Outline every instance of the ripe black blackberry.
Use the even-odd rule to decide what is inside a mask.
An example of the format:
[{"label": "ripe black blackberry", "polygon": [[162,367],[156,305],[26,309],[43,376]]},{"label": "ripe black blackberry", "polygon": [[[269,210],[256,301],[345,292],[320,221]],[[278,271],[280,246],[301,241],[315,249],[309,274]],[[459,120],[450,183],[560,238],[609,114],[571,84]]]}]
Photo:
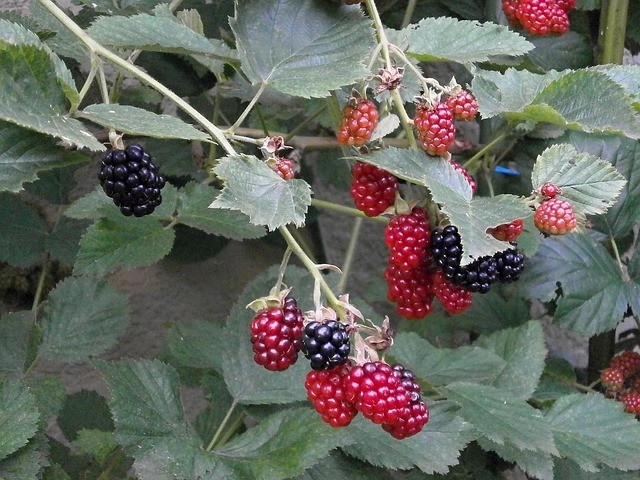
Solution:
[{"label": "ripe black blackberry", "polygon": [[344,325],[337,321],[331,320],[324,323],[313,321],[306,325],[303,331],[301,349],[304,354],[310,361],[312,370],[325,370],[336,366],[345,364],[348,360],[348,356],[350,351],[350,343],[349,336]]},{"label": "ripe black blackberry", "polygon": [[498,280],[502,283],[510,283],[518,280],[520,275],[524,269],[524,262],[525,258],[524,255],[517,250],[517,246],[514,246],[501,252],[496,253],[493,258],[496,260],[497,266]]},{"label": "ripe black blackberry", "polygon": [[432,253],[438,268],[443,272],[445,277],[452,282],[463,287],[472,292],[487,293],[492,285],[498,278],[497,262],[492,256],[484,256],[465,266],[460,266],[463,251],[460,236],[456,226],[450,225],[443,229],[434,231],[431,240]]},{"label": "ripe black blackberry", "polygon": [[145,152],[139,144],[131,144],[123,150],[109,150],[103,158],[98,176],[101,185],[106,195],[112,199],[115,205],[119,207],[122,214],[129,216],[133,215],[140,217],[150,214],[161,204],[162,198],[160,193],[165,184],[165,180],[159,173],[149,154]]}]

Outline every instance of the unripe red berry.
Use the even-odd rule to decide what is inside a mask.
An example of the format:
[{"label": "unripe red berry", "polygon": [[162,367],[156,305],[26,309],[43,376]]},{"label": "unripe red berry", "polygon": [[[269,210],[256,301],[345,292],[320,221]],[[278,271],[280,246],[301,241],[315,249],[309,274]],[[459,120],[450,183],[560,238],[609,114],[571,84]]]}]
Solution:
[{"label": "unripe red berry", "polygon": [[430,105],[425,103],[417,105],[414,120],[414,124],[418,132],[420,143],[423,149],[433,155],[444,155],[449,149],[455,138],[455,126],[453,120],[453,113],[446,103],[439,101],[436,105]]},{"label": "unripe red berry", "polygon": [[378,123],[378,112],[376,107],[372,101],[365,98],[354,99],[343,108],[343,119],[337,133],[338,142],[344,145],[357,146],[361,146],[370,139],[373,131]]},{"label": "unripe red berry", "polygon": [[396,177],[390,173],[374,165],[368,164],[361,162],[356,162],[352,170],[353,175],[351,185],[350,193],[355,202],[356,208],[370,217],[379,215],[396,202],[395,199],[398,188]]},{"label": "unripe red berry", "polygon": [[567,201],[556,197],[543,201],[537,208],[534,213],[534,224],[542,232],[552,235],[560,235],[565,234],[572,230],[577,226],[577,222],[571,204]]}]

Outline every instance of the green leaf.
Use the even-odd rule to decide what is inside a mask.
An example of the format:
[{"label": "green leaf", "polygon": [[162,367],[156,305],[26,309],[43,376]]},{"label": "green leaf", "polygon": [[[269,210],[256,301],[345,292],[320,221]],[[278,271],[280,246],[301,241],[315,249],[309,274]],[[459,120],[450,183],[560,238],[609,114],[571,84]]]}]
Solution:
[{"label": "green leaf", "polygon": [[6,313],[0,317],[0,379],[6,377],[20,377],[23,373],[28,353],[28,346],[33,318],[31,311],[18,311],[20,312]]},{"label": "green leaf", "polygon": [[[477,441],[483,449],[487,451],[494,451],[502,458],[508,462],[513,462],[526,473],[540,480],[553,480],[553,461],[552,457],[549,453],[545,452],[518,449],[508,443],[500,445],[485,438],[482,438]],[[568,477],[558,477],[561,478],[570,478]]]},{"label": "green leaf", "polygon": [[525,38],[505,26],[501,26],[491,22],[481,23],[476,21],[460,20],[444,17],[437,18],[424,18],[416,25],[411,25],[398,34],[402,37],[406,36],[409,43],[407,50],[408,54],[422,61],[452,61],[462,63],[466,63],[490,61],[500,63],[496,56],[517,56],[525,54],[534,48]]},{"label": "green leaf", "polygon": [[587,153],[578,153],[576,149],[570,145],[555,145],[546,149],[537,159],[532,172],[532,189],[539,189],[541,185],[547,182],[553,183],[561,189],[562,195],[569,200],[576,213],[581,214],[601,214],[614,204],[616,199],[626,182],[623,176],[608,162]]},{"label": "green leaf", "polygon": [[95,429],[83,429],[78,432],[78,436],[72,443],[75,448],[80,452],[90,455],[95,458],[98,462],[102,463],[107,460],[108,456],[118,447],[118,443],[113,433]]},{"label": "green leaf", "polygon": [[0,460],[4,459],[25,445],[36,432],[39,416],[34,396],[16,380],[6,380],[0,382]]},{"label": "green leaf", "polygon": [[605,466],[600,468],[598,472],[586,472],[582,469],[574,462],[568,459],[556,459],[554,470],[555,479],[569,479],[592,480],[638,480],[638,471],[625,472],[609,468]]},{"label": "green leaf", "polygon": [[381,432],[379,426],[361,418],[356,419],[349,428],[353,430],[352,434],[356,442],[352,445],[342,449],[348,454],[364,460],[376,466],[397,470],[404,470],[417,467],[426,474],[441,473],[446,473],[449,466],[457,464],[461,451],[475,436],[469,423],[447,411],[448,406],[442,405],[445,401],[438,404],[429,405],[430,413],[430,419],[421,432],[413,436],[401,440],[397,440]]},{"label": "green leaf", "polygon": [[520,72],[510,69],[503,74],[496,72],[477,71],[472,85],[472,89],[478,100],[481,115],[486,119],[502,113],[514,121],[546,122],[563,127],[588,132],[602,132],[620,134],[633,138],[640,138],[640,121],[636,118],[631,99],[626,93],[623,87],[603,73],[591,70],[570,71],[561,73],[553,71],[543,75],[537,75],[525,71]]},{"label": "green leaf", "polygon": [[[208,445],[212,438],[213,434],[219,427],[228,413],[233,407],[233,399],[230,394],[222,377],[216,374],[208,374],[203,377],[201,384],[203,392],[208,402],[206,408],[199,413],[194,424],[195,428],[205,445]],[[234,408],[231,415],[226,421],[230,425],[237,421],[242,421],[245,414],[243,409]]]},{"label": "green leaf", "polygon": [[426,380],[434,386],[447,384],[456,381],[492,381],[500,371],[506,367],[506,362],[491,351],[476,347],[460,347],[455,349],[437,348],[414,333],[399,333],[390,354],[401,363],[409,365],[419,378]]},{"label": "green leaf", "polygon": [[490,336],[480,338],[475,345],[495,353],[506,361],[506,365],[498,373],[492,384],[503,391],[511,393],[514,397],[525,400],[529,398],[535,390],[544,367],[545,358],[547,353],[542,327],[539,321],[532,321],[520,327],[498,331]]},{"label": "green leaf", "polygon": [[[48,448],[47,439],[44,434],[38,433],[29,443],[21,448],[5,459],[0,461],[0,479],[5,480],[39,480],[43,467],[50,464],[45,454]],[[57,478],[54,480],[64,480],[64,478]]]},{"label": "green leaf", "polygon": [[457,226],[461,237],[464,249],[463,264],[467,264],[473,259],[505,250],[507,244],[486,233],[487,229],[531,214],[530,210],[520,198],[510,195],[500,195],[491,198],[485,197],[472,198],[471,188],[463,175],[454,169],[445,158],[429,156],[422,151],[390,147],[358,158],[384,169],[403,179],[428,188],[434,201],[442,205],[442,210],[447,216],[452,224]]},{"label": "green leaf", "polygon": [[593,54],[590,40],[586,36],[573,31],[571,31],[559,36],[553,35],[541,36],[529,35],[527,39],[536,47],[527,54],[527,58],[536,66],[545,72],[552,70],[577,69],[586,67],[593,64]]},{"label": "green leaf", "polygon": [[0,121],[0,190],[16,192],[22,190],[23,183],[35,181],[38,177],[38,172],[85,161],[86,157],[77,152],[71,152],[56,145],[56,141],[49,137],[6,122]]},{"label": "green leaf", "polygon": [[623,87],[628,95],[632,97],[634,104],[640,102],[640,65],[626,65],[622,66],[618,65],[607,65],[594,67],[593,70],[603,73]]},{"label": "green leaf", "polygon": [[[271,372],[253,362],[253,354],[250,341],[249,326],[254,313],[245,306],[252,301],[267,294],[274,284],[277,278],[278,267],[272,267],[254,279],[244,290],[230,312],[222,337],[225,341],[222,355],[223,373],[230,392],[238,402],[248,404],[289,403],[306,399],[306,393],[304,389],[304,381],[309,368],[308,363],[303,357],[294,365],[284,372]],[[290,266],[287,270],[284,280],[286,284],[293,286],[291,295],[298,300],[298,305],[303,311],[312,305],[302,303],[312,298],[312,284],[310,275],[305,270]]]},{"label": "green leaf", "polygon": [[73,265],[76,258],[79,246],[78,244],[81,237],[85,232],[89,224],[88,222],[75,220],[70,218],[61,217],[54,227],[55,229],[46,240],[46,248],[49,252],[51,257],[67,265]]},{"label": "green leaf", "polygon": [[589,336],[613,329],[618,323],[627,307],[626,288],[617,265],[602,245],[586,235],[569,234],[559,238],[548,238],[543,241],[538,252],[530,261],[520,280],[520,288],[532,299],[538,298],[546,301],[555,297],[558,282],[561,283],[563,296],[558,299],[554,322],[561,326]]},{"label": "green leaf", "polygon": [[520,450],[533,450],[557,454],[549,426],[540,412],[521,399],[515,398],[508,392],[503,391],[491,386],[459,382],[455,382],[445,387],[447,398],[461,407],[459,415],[472,424],[486,437],[497,444],[502,445],[508,442]]},{"label": "green leaf", "polygon": [[214,323],[203,321],[179,322],[169,331],[167,343],[171,354],[180,366],[204,369],[213,369],[219,372],[222,371],[222,361],[220,354],[224,346],[224,337],[222,333],[222,326]]},{"label": "green leaf", "polygon": [[0,231],[0,260],[5,261],[15,266],[26,268],[31,266],[39,260],[41,255],[45,250],[45,243],[48,232],[46,224],[34,210],[20,199],[17,195],[6,193],[0,193]]},{"label": "green leaf", "polygon": [[43,375],[41,376],[25,377],[24,381],[25,385],[36,398],[36,404],[43,420],[49,420],[60,412],[66,397],[66,389],[61,379],[54,375]]},{"label": "green leaf", "polygon": [[137,136],[208,141],[210,139],[209,135],[184,122],[175,116],[169,115],[161,115],[133,106],[114,104],[93,104],[76,113],[76,115],[108,128],[113,128],[119,132]]},{"label": "green leaf", "polygon": [[157,360],[127,359],[113,362],[97,361],[93,362],[105,379],[111,391],[111,396],[108,402],[112,413],[116,428],[116,435],[123,446],[128,447],[134,452],[140,448],[140,444],[145,440],[173,439],[187,441],[196,438],[186,421],[180,399],[178,375],[173,368]]},{"label": "green leaf", "polygon": [[84,429],[94,429],[106,431],[113,431],[115,427],[106,399],[94,390],[81,390],[73,394],[67,396],[64,401],[62,409],[58,416],[57,422],[64,435],[68,441],[72,442],[76,440],[80,431]]},{"label": "green leaf", "polygon": [[353,442],[347,429],[337,430],[324,423],[319,415],[310,408],[298,408],[282,411],[270,416],[259,424],[214,452],[234,471],[238,478],[250,478],[256,480],[275,480],[288,478],[299,474],[327,456],[332,449]]},{"label": "green leaf", "polygon": [[176,19],[163,16],[154,16],[146,14],[141,14],[128,17],[120,16],[99,16],[86,31],[88,35],[104,45],[144,50],[188,54],[194,53],[209,54],[215,53],[213,46],[204,36],[195,32]]},{"label": "green leaf", "polygon": [[119,336],[123,333],[129,321],[125,296],[116,292],[106,281],[92,277],[70,277],[57,284],[55,289],[50,293],[43,313],[42,330],[42,342],[38,351],[42,357],[54,360],[79,361],[94,355],[98,355],[115,344]]},{"label": "green leaf", "polygon": [[354,6],[338,6],[325,4],[312,0],[239,0],[236,4],[236,13],[230,24],[235,36],[243,72],[253,84],[266,84],[283,93],[304,97],[327,97],[330,91],[354,83],[368,74],[363,64],[373,48],[373,31],[370,20],[364,17],[361,10]]},{"label": "green leaf", "polygon": [[549,400],[553,401],[562,396],[575,393],[575,389],[571,386],[577,382],[576,374],[572,365],[566,360],[556,357],[547,358],[545,367],[538,386],[536,390],[533,394],[533,398],[543,402]]},{"label": "green leaf", "polygon": [[107,215],[115,208],[111,199],[107,197],[101,187],[98,186],[90,192],[76,200],[65,210],[64,215],[71,218],[78,219],[86,219],[95,220]]},{"label": "green leaf", "polygon": [[546,415],[548,422],[551,427],[558,450],[563,455],[575,461],[582,469],[595,473],[601,464],[623,470],[637,470],[640,466],[640,459],[636,453],[640,448],[640,425],[632,415],[624,413],[622,404],[595,393],[575,394],[560,398]]},{"label": "green leaf", "polygon": [[298,179],[284,180],[264,163],[254,156],[240,155],[235,155],[221,159],[213,172],[226,182],[224,188],[211,205],[210,208],[223,208],[240,211],[249,216],[251,223],[258,225],[266,225],[269,230],[274,230],[289,223],[293,223],[297,226],[302,226],[305,221],[305,215],[311,202],[310,187],[304,180]]},{"label": "green leaf", "polygon": [[498,288],[494,285],[491,291],[486,294],[474,296],[472,305],[468,310],[461,314],[456,316],[456,324],[457,328],[471,331],[487,335],[499,330],[510,327],[514,327],[522,324],[529,320],[531,316],[527,308],[524,308],[524,304],[522,299],[518,297],[513,297],[506,299],[501,296]]},{"label": "green leaf", "polygon": [[165,480],[185,479],[217,480],[212,474],[215,464],[214,456],[204,451],[198,441],[193,439],[171,438],[147,439],[143,445],[143,451],[135,454],[135,460],[133,466],[139,480]]},{"label": "green leaf", "polygon": [[338,451],[334,451],[326,458],[307,470],[301,475],[292,480],[324,480],[328,479],[335,480],[391,480],[391,472],[378,468],[376,468],[364,462],[360,462],[352,458],[346,456]]},{"label": "green leaf", "polygon": [[87,233],[82,237],[77,259],[74,270],[75,274],[104,274],[120,268],[128,268],[155,263],[169,253],[173,244],[175,233],[172,229],[166,229],[155,219],[151,217],[134,218],[121,216],[118,211],[106,218],[102,218],[88,228]]},{"label": "green leaf", "polygon": [[220,191],[210,186],[192,182],[180,189],[177,210],[177,216],[178,222],[204,231],[210,234],[219,235],[236,240],[259,238],[265,234],[264,228],[251,224],[248,217],[240,212],[223,209],[213,209],[209,207]]},{"label": "green leaf", "polygon": [[59,138],[68,143],[74,144],[81,148],[86,147],[92,150],[100,151],[106,149],[79,121],[66,115],[68,105],[64,90],[58,82],[56,68],[48,53],[38,46],[30,45],[15,46],[0,41],[0,62],[4,67],[0,72],[0,118],[23,127]]}]

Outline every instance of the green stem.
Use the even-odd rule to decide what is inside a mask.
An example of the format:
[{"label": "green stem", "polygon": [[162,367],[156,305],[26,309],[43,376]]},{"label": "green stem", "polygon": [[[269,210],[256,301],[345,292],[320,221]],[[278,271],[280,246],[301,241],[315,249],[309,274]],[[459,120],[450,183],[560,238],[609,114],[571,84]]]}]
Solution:
[{"label": "green stem", "polygon": [[248,115],[251,111],[258,100],[264,91],[266,90],[267,84],[266,82],[263,82],[258,90],[254,96],[240,116],[236,121],[226,132],[233,134],[237,128],[240,127],[243,122]]},{"label": "green stem", "polygon": [[285,251],[281,263],[279,270],[279,274],[274,289],[274,293],[277,294],[281,290],[286,269],[292,252],[289,246]]},{"label": "green stem", "polygon": [[480,150],[476,153],[463,164],[463,167],[471,171],[475,163],[479,160],[493,148],[500,143],[507,137],[511,130],[509,127],[506,131],[499,135]]},{"label": "green stem", "polygon": [[313,252],[313,250],[309,244],[304,238],[301,233],[298,229],[294,229],[293,231],[289,231],[295,240],[300,246],[302,250],[311,260],[314,264],[317,263],[316,258]]},{"label": "green stem", "polygon": [[364,212],[361,211],[354,208],[348,207],[331,202],[326,201],[313,198],[312,201],[312,205],[317,208],[329,210],[348,215],[362,218],[366,218],[375,221],[379,223],[388,224],[390,219],[381,216],[367,217]]},{"label": "green stem", "polygon": [[326,105],[323,105],[314,112],[309,116],[304,119],[304,120],[288,133],[284,139],[285,143],[295,136],[299,132],[303,130],[310,122],[314,120],[320,115],[327,109]]},{"label": "green stem", "polygon": [[407,7],[405,11],[404,17],[401,25],[401,29],[403,29],[408,26],[411,22],[412,17],[417,3],[417,0],[409,0]]},{"label": "green stem", "polygon": [[238,402],[234,399],[226,414],[207,447],[206,446],[206,451],[209,452],[212,450],[219,438],[225,426],[229,420]]},{"label": "green stem", "polygon": [[98,82],[103,102],[106,104],[110,104],[110,98],[106,78],[102,64],[98,64]]},{"label": "green stem", "polygon": [[51,0],[39,0],[41,4],[94,53],[99,55],[113,63],[156,90],[176,103],[176,105],[197,122],[223,147],[228,154],[236,154],[236,151],[226,138],[223,132],[193,107],[164,85],[142,70],[128,62],[104,47],[88,35]]},{"label": "green stem", "polygon": [[342,268],[342,275],[337,286],[337,292],[345,292],[347,282],[353,262],[355,254],[359,241],[359,236],[363,221],[362,217],[357,217],[354,222],[344,262]]},{"label": "green stem", "polygon": [[[375,4],[374,0],[365,0],[365,5],[370,16],[374,22],[378,42],[381,46],[381,52],[387,69],[393,68],[389,48],[389,43],[378,11]],[[401,97],[398,90],[391,91],[391,97],[398,112],[410,147],[415,148],[417,145],[410,120],[406,111]]]},{"label": "green stem", "polygon": [[296,255],[307,269],[321,288],[327,298],[327,303],[337,312],[340,317],[343,317],[344,310],[339,301],[324,278],[318,267],[302,249],[286,227],[280,227],[279,230],[287,243],[291,249]]},{"label": "green stem", "polygon": [[602,0],[600,23],[599,50],[599,64],[622,64],[627,23],[629,0]]},{"label": "green stem", "polygon": [[88,92],[93,82],[98,71],[100,60],[94,57],[93,57],[91,61],[91,68],[82,88],[79,93],[79,97],[76,105],[71,108],[69,113],[74,114]]},{"label": "green stem", "polygon": [[41,273],[39,277],[38,283],[34,297],[32,305],[32,312],[35,324],[37,317],[37,312],[38,308],[42,295],[46,278],[49,268],[49,257],[50,256],[46,255],[43,261]]},{"label": "green stem", "polygon": [[630,281],[628,274],[625,269],[622,262],[617,244],[612,234],[609,238],[610,240],[610,244],[615,258],[617,262],[622,276],[625,282]]}]

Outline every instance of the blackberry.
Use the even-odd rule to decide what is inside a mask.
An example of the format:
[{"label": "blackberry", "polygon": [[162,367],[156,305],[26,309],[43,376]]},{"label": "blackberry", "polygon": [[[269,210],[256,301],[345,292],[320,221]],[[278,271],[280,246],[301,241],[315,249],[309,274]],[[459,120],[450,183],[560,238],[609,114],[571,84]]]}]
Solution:
[{"label": "blackberry", "polygon": [[350,343],[349,336],[344,325],[337,321],[331,320],[324,323],[313,321],[306,325],[303,331],[301,349],[304,354],[310,361],[312,370],[325,370],[336,366],[345,364],[348,360],[348,356],[350,351]]},{"label": "blackberry", "polygon": [[502,283],[510,283],[517,280],[524,269],[524,255],[518,251],[516,245],[504,251],[496,253],[493,258],[496,260],[497,264],[498,280]]},{"label": "blackberry", "polygon": [[101,185],[106,195],[112,199],[114,204],[119,207],[122,215],[141,217],[152,213],[162,202],[161,190],[165,184],[165,180],[159,173],[149,154],[145,152],[139,144],[131,144],[124,150],[109,150],[103,158],[98,176]]},{"label": "blackberry", "polygon": [[490,289],[491,284],[498,280],[497,261],[492,256],[484,256],[465,266],[460,266],[463,251],[457,227],[450,225],[441,230],[434,231],[431,240],[431,249],[437,266],[444,274],[445,278],[456,284],[461,286],[472,292],[487,293]]}]

